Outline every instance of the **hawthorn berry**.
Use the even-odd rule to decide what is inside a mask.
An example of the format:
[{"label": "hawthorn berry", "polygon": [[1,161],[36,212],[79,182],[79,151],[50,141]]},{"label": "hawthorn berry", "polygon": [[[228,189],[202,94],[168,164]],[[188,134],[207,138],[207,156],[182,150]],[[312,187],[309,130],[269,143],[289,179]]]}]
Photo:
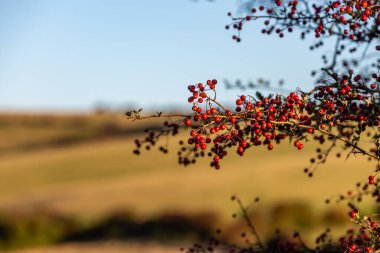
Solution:
[{"label": "hawthorn berry", "polygon": [[191,125],[191,121],[188,117],[186,120],[185,118],[185,124],[186,126],[190,126]]},{"label": "hawthorn berry", "polygon": [[369,175],[368,182],[371,186],[372,185],[375,183],[374,178],[375,177],[371,175],[370,177]]}]

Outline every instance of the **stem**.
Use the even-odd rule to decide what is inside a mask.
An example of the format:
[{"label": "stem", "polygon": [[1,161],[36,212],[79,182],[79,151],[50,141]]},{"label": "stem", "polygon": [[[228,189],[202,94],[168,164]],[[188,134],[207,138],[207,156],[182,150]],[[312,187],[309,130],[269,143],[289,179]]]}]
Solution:
[{"label": "stem", "polygon": [[250,229],[252,234],[256,237],[258,244],[261,249],[265,249],[264,244],[263,244],[261,239],[256,230],[250,218],[249,217],[247,210],[248,209],[244,207],[240,199],[241,198],[236,197],[237,202],[241,211],[242,211],[242,215],[247,224]]},{"label": "stem", "polygon": [[314,129],[329,136],[342,141],[351,147],[352,147],[357,150],[359,150],[364,156],[364,154],[373,158],[379,161],[380,159],[378,156],[374,155],[360,147],[353,143],[349,141],[348,140],[334,134],[321,129]]}]

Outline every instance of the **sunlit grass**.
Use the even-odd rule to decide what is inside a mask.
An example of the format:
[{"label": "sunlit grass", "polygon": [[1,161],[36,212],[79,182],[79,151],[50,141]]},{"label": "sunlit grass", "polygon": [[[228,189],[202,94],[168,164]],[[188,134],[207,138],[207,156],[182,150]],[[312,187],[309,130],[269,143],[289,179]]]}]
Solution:
[{"label": "sunlit grass", "polygon": [[[373,165],[361,157],[352,157],[347,161],[343,158],[337,159],[334,151],[326,164],[322,165],[311,179],[302,171],[308,165],[310,157],[315,156],[316,144],[306,142],[304,150],[300,151],[288,143],[284,143],[269,151],[264,147],[252,148],[241,158],[233,153],[222,160],[222,169],[217,171],[209,167],[209,159],[205,158],[193,166],[183,167],[177,164],[176,153],[178,138],[174,138],[170,143],[170,151],[168,155],[164,155],[155,149],[138,156],[131,154],[134,148],[133,137],[92,138],[90,142],[79,142],[74,145],[59,147],[44,146],[34,150],[15,150],[0,157],[0,209],[6,212],[17,210],[44,209],[87,220],[104,216],[116,210],[127,209],[144,219],[169,211],[193,213],[210,210],[220,215],[222,223],[231,222],[231,214],[237,210],[237,206],[229,200],[231,195],[238,194],[247,205],[254,197],[260,197],[260,201],[256,208],[264,218],[259,224],[260,228],[266,227],[265,222],[270,223],[272,209],[279,205],[290,205],[300,203],[310,207],[311,212],[321,214],[330,208],[341,208],[345,205],[325,204],[325,198],[351,190],[358,180],[365,180],[374,169]],[[52,126],[40,126],[47,131],[28,129],[28,134],[37,133],[34,137],[42,143],[53,135],[66,135],[65,131],[53,124]],[[328,224],[314,224],[314,230],[308,233],[315,235],[323,230]],[[16,130],[3,127],[2,136],[18,135]],[[71,128],[72,134],[85,134],[86,127]],[[299,228],[299,226],[278,220],[278,225]],[[300,227],[308,216],[301,216]],[[102,124],[97,117],[93,119],[96,124]],[[32,140],[22,139],[22,145]],[[86,125],[92,125],[90,116]]]}]

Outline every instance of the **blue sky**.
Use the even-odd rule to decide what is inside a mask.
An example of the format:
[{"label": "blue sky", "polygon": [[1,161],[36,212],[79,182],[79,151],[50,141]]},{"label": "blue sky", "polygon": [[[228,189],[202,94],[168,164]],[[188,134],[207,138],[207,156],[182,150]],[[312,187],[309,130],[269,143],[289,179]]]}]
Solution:
[{"label": "blue sky", "polygon": [[[125,104],[148,107],[165,107],[169,105],[185,105],[188,94],[186,88],[188,84],[205,81],[212,78],[222,80],[226,78],[230,79],[255,80],[259,77],[271,78],[274,82],[284,77],[288,89],[312,87],[312,78],[308,75],[312,69],[321,65],[320,52],[309,52],[309,42],[300,41],[298,34],[281,39],[261,35],[259,23],[252,23],[245,28],[242,43],[238,44],[231,39],[232,33],[223,28],[229,21],[226,12],[238,10],[238,2],[231,0],[218,0],[214,2],[183,0],[42,0],[1,0],[0,8],[0,110],[86,110],[101,102],[116,106]],[[223,87],[218,87],[221,100],[233,99],[241,91],[226,91]]]}]

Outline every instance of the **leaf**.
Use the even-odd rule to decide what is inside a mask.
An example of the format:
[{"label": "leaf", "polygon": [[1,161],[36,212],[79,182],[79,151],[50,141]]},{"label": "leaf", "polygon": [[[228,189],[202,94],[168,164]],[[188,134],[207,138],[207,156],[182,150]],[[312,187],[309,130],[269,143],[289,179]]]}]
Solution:
[{"label": "leaf", "polygon": [[256,91],[256,95],[259,100],[263,100],[264,98],[264,96],[258,91]]}]

